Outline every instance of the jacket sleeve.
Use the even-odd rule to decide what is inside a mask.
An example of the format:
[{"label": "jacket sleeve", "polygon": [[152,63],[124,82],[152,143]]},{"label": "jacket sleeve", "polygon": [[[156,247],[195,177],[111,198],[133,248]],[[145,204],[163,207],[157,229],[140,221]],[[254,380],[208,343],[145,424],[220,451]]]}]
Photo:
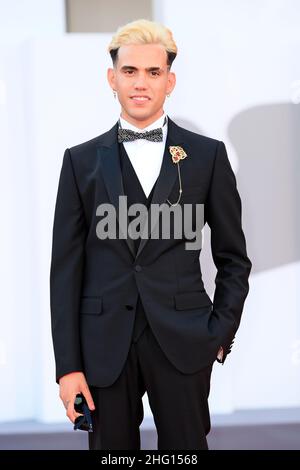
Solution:
[{"label": "jacket sleeve", "polygon": [[79,310],[82,278],[84,263],[84,249],[86,234],[86,226],[83,208],[73,169],[70,150],[66,149],[63,159],[58,188],[54,217],[52,240],[52,249],[50,273],[50,302],[52,335],[56,367],[56,383],[65,374],[75,371],[83,371],[82,366],[80,347],[79,322]]},{"label": "jacket sleeve", "polygon": [[235,335],[240,323],[244,302],[248,294],[249,288],[248,279],[252,265],[246,251],[246,243],[242,227],[241,201],[237,188],[236,179],[228,158],[224,143],[220,141],[217,146],[211,182],[205,208],[205,218],[211,230],[211,245],[212,255],[217,271],[215,282],[215,290],[213,302],[213,315],[219,331],[220,344],[223,348],[223,356],[221,361],[223,365],[229,352],[230,352]]}]

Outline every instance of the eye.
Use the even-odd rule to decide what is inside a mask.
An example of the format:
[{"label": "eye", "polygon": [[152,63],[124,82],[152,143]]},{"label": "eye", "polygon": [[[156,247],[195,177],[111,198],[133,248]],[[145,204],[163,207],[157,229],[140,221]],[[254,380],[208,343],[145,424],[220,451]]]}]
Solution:
[{"label": "eye", "polygon": [[159,72],[157,71],[151,71],[152,74],[154,74],[154,76],[158,76],[159,74]]}]

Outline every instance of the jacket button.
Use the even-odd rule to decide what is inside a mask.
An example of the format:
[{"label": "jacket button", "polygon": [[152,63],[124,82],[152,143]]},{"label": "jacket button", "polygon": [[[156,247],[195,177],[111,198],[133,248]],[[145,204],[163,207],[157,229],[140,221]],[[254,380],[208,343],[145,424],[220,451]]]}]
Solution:
[{"label": "jacket button", "polygon": [[142,269],[143,268],[139,265],[136,265],[135,267],[135,271],[140,272]]},{"label": "jacket button", "polygon": [[126,305],[126,309],[129,310],[133,310],[134,307],[131,305]]}]

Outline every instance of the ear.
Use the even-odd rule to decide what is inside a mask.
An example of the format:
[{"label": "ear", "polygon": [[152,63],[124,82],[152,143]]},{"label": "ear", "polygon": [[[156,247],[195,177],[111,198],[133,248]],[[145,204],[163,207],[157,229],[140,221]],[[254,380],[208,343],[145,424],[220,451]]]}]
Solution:
[{"label": "ear", "polygon": [[170,72],[168,73],[168,77],[167,94],[168,94],[172,92],[176,84],[176,76],[174,72]]},{"label": "ear", "polygon": [[112,89],[115,89],[115,72],[113,68],[108,68],[107,73],[107,79]]}]

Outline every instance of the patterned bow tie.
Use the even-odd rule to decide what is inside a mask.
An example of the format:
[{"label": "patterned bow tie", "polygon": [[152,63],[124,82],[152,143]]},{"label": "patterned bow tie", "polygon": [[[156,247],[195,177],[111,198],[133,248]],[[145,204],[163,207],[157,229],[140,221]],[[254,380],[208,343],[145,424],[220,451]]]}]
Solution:
[{"label": "patterned bow tie", "polygon": [[118,130],[118,142],[126,142],[133,141],[137,139],[144,139],[155,142],[158,142],[163,140],[163,135],[162,128],[157,128],[149,131],[141,132],[136,132],[132,130],[128,129],[120,128]]}]

